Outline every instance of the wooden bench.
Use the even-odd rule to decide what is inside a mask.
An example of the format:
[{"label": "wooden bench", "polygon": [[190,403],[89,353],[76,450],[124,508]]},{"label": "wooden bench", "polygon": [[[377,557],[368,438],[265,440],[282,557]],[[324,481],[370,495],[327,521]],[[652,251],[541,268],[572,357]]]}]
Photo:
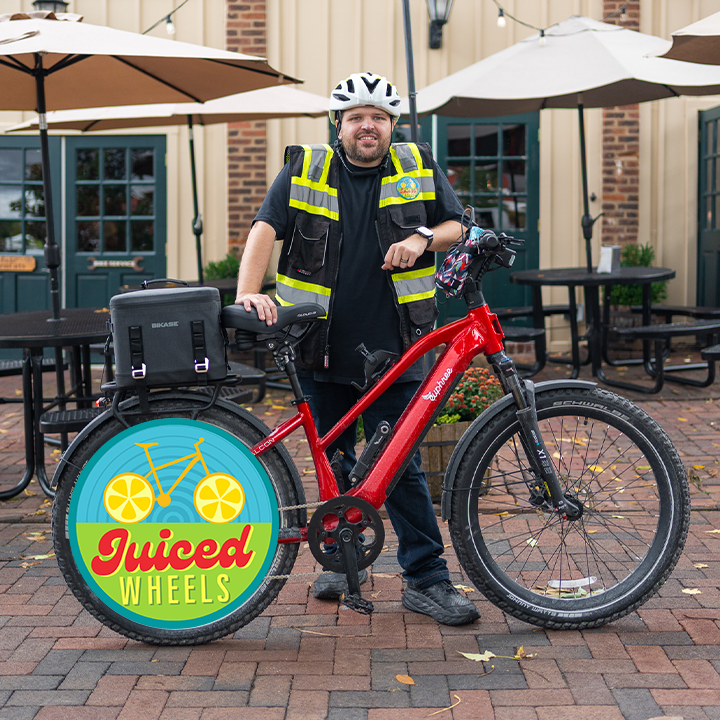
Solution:
[{"label": "wooden bench", "polygon": [[[707,363],[670,366],[666,367],[664,363],[666,358],[665,351],[667,341],[673,337],[694,335],[707,338],[707,344],[711,345],[720,333],[720,319],[714,320],[701,320],[691,323],[667,323],[629,328],[612,328],[611,331],[618,337],[630,340],[654,341],[654,360],[649,362],[645,363],[646,370],[650,376],[655,378],[655,387],[641,390],[644,392],[658,392],[662,387],[666,379],[670,381],[697,387],[706,387],[713,383],[715,378],[715,360],[710,354],[706,359]],[[671,372],[687,371],[696,369],[707,369],[707,374],[704,379],[700,380],[665,374]]]}]

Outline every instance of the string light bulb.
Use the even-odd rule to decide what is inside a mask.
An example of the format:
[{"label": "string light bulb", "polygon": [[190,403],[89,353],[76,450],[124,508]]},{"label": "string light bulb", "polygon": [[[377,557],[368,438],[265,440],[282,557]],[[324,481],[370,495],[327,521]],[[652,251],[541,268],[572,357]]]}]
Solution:
[{"label": "string light bulb", "polygon": [[627,15],[626,10],[627,2],[626,4],[622,6],[620,16],[620,21],[624,23],[625,22],[627,21]]},{"label": "string light bulb", "polygon": [[546,46],[547,41],[545,35],[545,30],[541,28],[540,32],[539,45],[542,47]]},{"label": "string light bulb", "polygon": [[174,24],[170,15],[168,15],[166,19],[166,30],[169,36],[170,35],[174,35],[176,31]]},{"label": "string light bulb", "polygon": [[503,8],[499,8],[498,11],[497,26],[500,28],[505,28],[507,23],[506,20],[504,10]]}]

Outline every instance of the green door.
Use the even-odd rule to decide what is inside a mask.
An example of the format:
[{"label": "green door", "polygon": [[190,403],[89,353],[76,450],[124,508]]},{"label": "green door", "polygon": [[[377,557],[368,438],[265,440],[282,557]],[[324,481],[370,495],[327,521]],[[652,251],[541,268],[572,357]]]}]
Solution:
[{"label": "green door", "polygon": [[66,206],[66,307],[105,307],[112,296],[118,294],[121,285],[136,285],[143,280],[166,276],[166,191],[165,136],[84,136],[66,138],[67,175]]},{"label": "green door", "polygon": [[[475,220],[481,227],[525,239],[525,246],[518,251],[513,270],[530,269],[539,267],[539,113],[481,119],[435,117],[433,130],[434,146],[437,162],[443,168],[463,206],[472,205],[476,211]],[[483,283],[484,293],[490,308],[531,305],[530,289],[510,283],[508,271],[500,270],[486,275]],[[440,324],[465,316],[466,308],[462,300],[440,300]]]},{"label": "green door", "polygon": [[699,126],[700,146],[699,150],[698,227],[697,288],[697,305],[702,306],[720,307],[720,140],[718,132],[718,121],[720,117],[720,106],[699,113]]},{"label": "green door", "polygon": [[[15,259],[24,267],[36,266],[32,270],[10,271],[0,271],[0,313],[6,313],[50,309],[50,290],[49,275],[44,263],[44,248],[47,236],[45,214],[45,205],[39,137],[9,137],[0,135],[0,253],[1,267],[10,267]],[[54,212],[57,244],[61,244],[60,229],[60,182],[61,170],[60,141],[58,137],[49,139]]]}]

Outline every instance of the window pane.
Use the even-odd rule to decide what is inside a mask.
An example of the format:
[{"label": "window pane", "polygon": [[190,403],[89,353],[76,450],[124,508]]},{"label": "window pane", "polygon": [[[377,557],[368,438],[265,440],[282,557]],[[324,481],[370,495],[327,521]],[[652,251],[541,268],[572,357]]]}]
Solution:
[{"label": "window pane", "polygon": [[706,161],[706,176],[707,174],[706,183],[706,192],[711,192],[713,183],[713,166],[714,162],[712,158]]},{"label": "window pane", "polygon": [[470,145],[470,125],[449,125],[447,129],[448,137],[448,156],[470,156],[471,152]]},{"label": "window pane", "polygon": [[25,212],[26,216],[39,217],[45,217],[44,190],[43,186],[26,186],[25,191]]},{"label": "window pane", "polygon": [[503,155],[508,156],[522,156],[526,155],[526,126],[524,124],[511,126],[507,125],[503,127]]},{"label": "window pane", "polygon": [[131,221],[131,252],[141,252],[153,251],[154,229],[154,223],[151,221]]},{"label": "window pane", "polygon": [[107,180],[123,180],[127,178],[126,163],[126,151],[123,149],[109,149],[104,151],[104,178]]},{"label": "window pane", "polygon": [[713,140],[714,133],[714,129],[716,122],[712,121],[707,123],[707,155],[712,155],[715,151]]},{"label": "window pane", "polygon": [[475,192],[482,192],[498,190],[498,166],[497,162],[480,161],[475,164]]},{"label": "window pane", "polygon": [[31,221],[33,222],[26,222],[25,230],[26,232],[26,245],[28,250],[33,249],[40,250],[44,248],[47,236],[47,228],[45,222]]},{"label": "window pane", "polygon": [[43,178],[42,169],[41,149],[27,149],[25,152],[25,179],[28,180],[42,181]]},{"label": "window pane", "polygon": [[132,149],[131,153],[132,173],[131,180],[149,180],[154,178],[154,153],[153,149]]},{"label": "window pane", "polygon": [[497,205],[495,199],[484,198],[475,201],[475,207],[476,211],[475,216],[475,221],[481,228],[488,229],[498,227],[496,220],[498,214],[497,209]]},{"label": "window pane", "polygon": [[498,125],[493,124],[487,125],[475,125],[475,156],[497,156],[499,151],[498,140]]},{"label": "window pane", "polygon": [[718,195],[714,195],[714,202],[713,225],[713,229],[718,229],[720,226],[720,194],[716,194]]},{"label": "window pane", "polygon": [[100,225],[98,221],[76,223],[77,231],[77,250],[80,252],[98,252],[100,245]]},{"label": "window pane", "polygon": [[22,180],[22,149],[0,149],[0,181],[5,182],[18,182]]},{"label": "window pane", "polygon": [[152,186],[139,186],[135,185],[131,187],[131,215],[153,215],[154,211],[154,190]]},{"label": "window pane", "polygon": [[126,221],[104,221],[104,252],[123,252],[127,249],[126,226]]},{"label": "window pane", "polygon": [[505,190],[513,193],[526,191],[526,162],[522,160],[503,161],[503,181],[502,185]]},{"label": "window pane", "polygon": [[99,205],[99,186],[91,185],[93,186],[77,186],[77,216],[97,216],[100,214]]},{"label": "window pane", "polygon": [[127,185],[104,185],[104,192],[105,196],[104,215],[125,215],[127,207],[126,197]]},{"label": "window pane", "polygon": [[704,198],[705,210],[705,229],[712,229],[712,196],[708,196]]},{"label": "window pane", "polygon": [[99,151],[96,149],[77,149],[76,153],[77,175],[77,180],[95,180],[99,179]]},{"label": "window pane", "polygon": [[526,197],[522,196],[511,198],[503,199],[503,213],[502,228],[524,229],[526,225]]},{"label": "window pane", "polygon": [[0,217],[7,218],[20,218],[22,210],[22,187],[10,185],[8,186],[0,186]]},{"label": "window pane", "polygon": [[447,172],[447,176],[454,190],[458,194],[462,193],[467,195],[471,190],[470,161],[453,161],[448,164]]},{"label": "window pane", "polygon": [[5,252],[22,252],[22,229],[20,221],[0,221],[0,251]]}]

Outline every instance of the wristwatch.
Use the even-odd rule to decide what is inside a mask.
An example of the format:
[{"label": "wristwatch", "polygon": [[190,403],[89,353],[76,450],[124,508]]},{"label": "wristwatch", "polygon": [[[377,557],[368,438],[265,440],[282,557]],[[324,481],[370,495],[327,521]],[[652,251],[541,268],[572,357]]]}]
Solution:
[{"label": "wristwatch", "polygon": [[415,232],[426,240],[426,250],[432,244],[434,237],[434,233],[428,228],[424,226],[421,226],[417,228],[416,227]]}]

